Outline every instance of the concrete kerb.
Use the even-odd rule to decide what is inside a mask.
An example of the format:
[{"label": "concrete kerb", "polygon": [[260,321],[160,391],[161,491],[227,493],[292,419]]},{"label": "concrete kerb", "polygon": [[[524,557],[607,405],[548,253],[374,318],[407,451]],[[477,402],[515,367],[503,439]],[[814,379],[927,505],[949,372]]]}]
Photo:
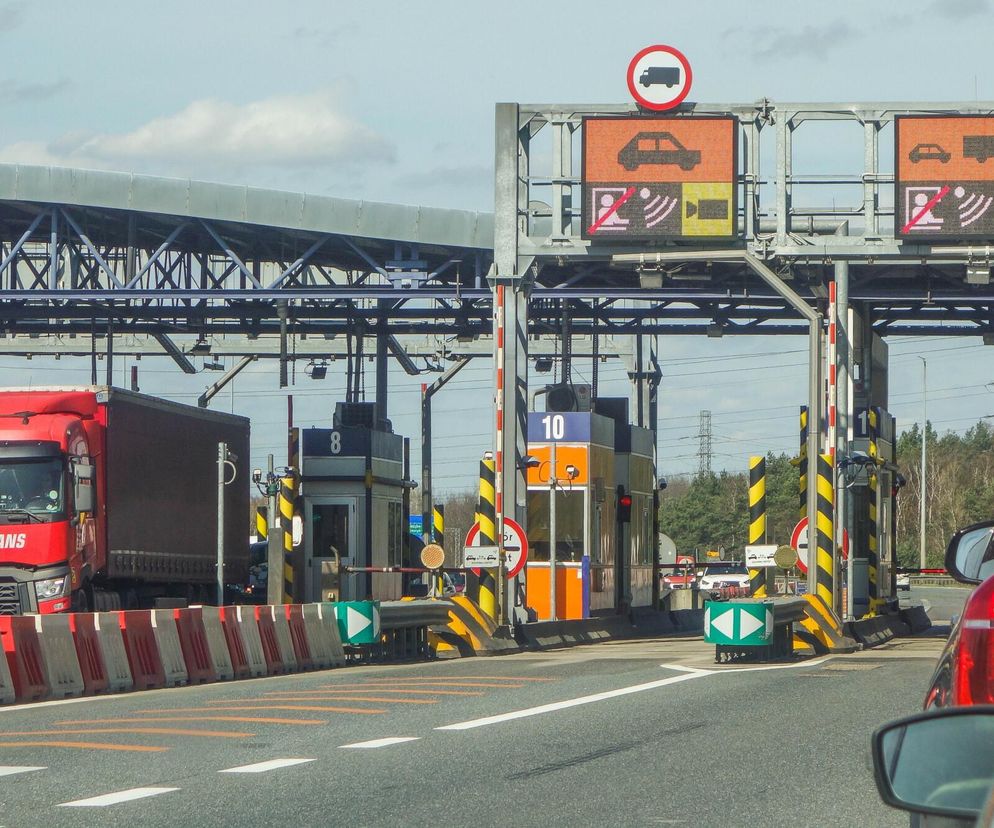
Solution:
[{"label": "concrete kerb", "polygon": [[847,634],[855,639],[866,648],[878,646],[887,642],[898,636],[905,636],[910,634],[910,627],[897,615],[880,615],[848,622],[845,626]]},{"label": "concrete kerb", "polygon": [[50,698],[61,698],[76,697],[83,694],[85,687],[68,615],[37,615],[34,617],[36,630],[44,657],[43,662],[48,684]]}]

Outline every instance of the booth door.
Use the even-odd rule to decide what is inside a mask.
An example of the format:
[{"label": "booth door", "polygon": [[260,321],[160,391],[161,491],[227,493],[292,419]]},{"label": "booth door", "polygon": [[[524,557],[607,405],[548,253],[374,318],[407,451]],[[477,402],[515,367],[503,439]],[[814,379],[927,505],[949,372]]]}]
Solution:
[{"label": "booth door", "polygon": [[[306,533],[307,570],[309,575],[308,591],[311,601],[320,601],[322,589],[322,564],[329,564],[335,560],[332,549],[337,550],[342,567],[354,564],[357,550],[356,527],[357,497],[328,497],[324,498],[308,498],[306,505],[305,518],[310,531]],[[353,583],[356,577],[341,573],[339,584],[339,600],[354,600],[355,595],[364,594],[362,586]]]}]

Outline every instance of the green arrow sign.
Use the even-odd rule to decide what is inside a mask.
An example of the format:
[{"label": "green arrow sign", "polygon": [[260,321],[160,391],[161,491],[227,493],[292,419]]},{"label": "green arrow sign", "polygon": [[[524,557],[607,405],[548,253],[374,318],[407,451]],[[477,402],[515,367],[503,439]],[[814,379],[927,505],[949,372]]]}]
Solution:
[{"label": "green arrow sign", "polygon": [[719,602],[710,601],[705,605],[705,642],[722,645],[751,646],[765,646],[771,642],[773,631],[773,611],[771,606],[758,602]]},{"label": "green arrow sign", "polygon": [[378,643],[380,633],[380,610],[378,601],[359,601],[357,602],[338,602],[335,606],[336,617],[342,642],[355,645],[365,645]]}]

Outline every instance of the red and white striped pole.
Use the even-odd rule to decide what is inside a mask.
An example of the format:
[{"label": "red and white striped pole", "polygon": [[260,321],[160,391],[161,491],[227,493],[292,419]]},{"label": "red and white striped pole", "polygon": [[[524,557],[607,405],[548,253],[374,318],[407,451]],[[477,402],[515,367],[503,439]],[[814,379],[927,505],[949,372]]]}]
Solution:
[{"label": "red and white striped pole", "polygon": [[495,516],[496,543],[499,551],[497,580],[498,586],[498,617],[503,618],[502,608],[504,603],[504,564],[503,489],[504,397],[505,299],[505,286],[498,284],[496,288],[495,327],[496,346],[495,397],[496,420],[495,439]]}]

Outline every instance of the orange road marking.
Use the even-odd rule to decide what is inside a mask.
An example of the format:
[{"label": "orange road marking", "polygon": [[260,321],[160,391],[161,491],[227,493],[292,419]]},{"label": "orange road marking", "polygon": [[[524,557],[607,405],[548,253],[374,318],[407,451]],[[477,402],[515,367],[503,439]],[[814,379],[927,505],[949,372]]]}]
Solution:
[{"label": "orange road marking", "polygon": [[65,729],[45,731],[7,732],[3,736],[43,736],[89,734],[129,733],[174,735],[185,736],[200,736],[216,738],[246,738],[256,735],[251,733],[174,728],[144,727],[112,727],[108,728]]},{"label": "orange road marking", "polygon": [[[416,704],[423,705],[438,704],[438,699],[410,699],[357,695],[349,695],[323,693],[319,694],[310,694],[295,696],[280,697],[272,701],[286,702],[329,701],[358,701],[403,704]],[[235,699],[230,702],[255,702],[266,701],[257,699]],[[231,703],[215,701],[208,704],[226,704]]]},{"label": "orange road marking", "polygon": [[315,693],[340,692],[362,692],[399,693],[407,695],[420,695],[481,696],[486,695],[480,691],[466,691],[431,689],[433,690],[405,688],[392,689],[388,687],[376,685],[365,689],[362,685],[325,685],[317,690],[287,691],[272,691],[263,695],[271,697],[277,697],[281,695],[299,695]]},{"label": "orange road marking", "polygon": [[[326,711],[346,713],[365,714],[384,714],[388,711],[384,709],[375,709],[329,706],[307,706],[293,705],[271,704],[262,699],[260,704],[249,706],[233,706],[212,708],[212,710],[229,711],[276,710]],[[203,712],[204,708],[173,708],[171,712]]]},{"label": "orange road marking", "polygon": [[137,718],[95,719],[82,721],[78,720],[67,720],[55,723],[61,725],[116,723],[171,722],[169,721],[186,722],[204,721],[206,722],[223,721],[288,725],[308,725],[312,726],[328,724],[327,720],[307,719],[297,719],[273,717],[223,716],[150,716]]},{"label": "orange road marking", "polygon": [[[509,681],[544,682],[551,682],[560,680],[555,678],[537,677],[509,676],[481,676],[450,676],[440,677],[438,681],[459,680]],[[368,681],[410,682],[420,682],[428,680],[428,677],[401,677],[394,679],[384,679],[370,678]]]},{"label": "orange road marking", "polygon": [[9,742],[0,742],[0,748],[33,747],[52,747],[75,748],[97,750],[155,752],[169,751],[169,747],[136,745],[125,745],[106,743],[78,742],[70,741],[53,741],[31,740],[33,741]]},{"label": "orange road marking", "polygon": [[[513,689],[523,687],[523,684],[506,684],[485,682],[443,681],[412,681],[403,685],[405,688],[409,686],[425,686],[430,687],[436,685],[459,687],[481,687],[498,688],[505,687]],[[395,684],[391,682],[389,683],[368,683],[368,687],[377,689]]]}]

